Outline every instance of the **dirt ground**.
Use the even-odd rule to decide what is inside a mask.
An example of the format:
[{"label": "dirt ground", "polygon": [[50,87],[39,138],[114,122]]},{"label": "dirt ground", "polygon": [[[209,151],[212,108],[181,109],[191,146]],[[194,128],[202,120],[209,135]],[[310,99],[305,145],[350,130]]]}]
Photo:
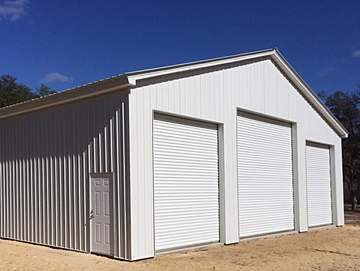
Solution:
[{"label": "dirt ground", "polygon": [[130,270],[161,270],[181,271],[192,270],[259,270],[263,271],[274,270],[280,271],[305,270],[360,270],[360,212],[347,212],[346,217],[349,224],[341,228],[326,229],[299,234],[285,235],[263,239],[244,241],[240,244],[224,246],[216,245],[205,248],[173,253],[159,256],[153,259],[131,263],[88,254],[67,251],[63,250],[31,245],[13,241],[0,240],[0,270],[35,270],[39,271],[58,270]]}]

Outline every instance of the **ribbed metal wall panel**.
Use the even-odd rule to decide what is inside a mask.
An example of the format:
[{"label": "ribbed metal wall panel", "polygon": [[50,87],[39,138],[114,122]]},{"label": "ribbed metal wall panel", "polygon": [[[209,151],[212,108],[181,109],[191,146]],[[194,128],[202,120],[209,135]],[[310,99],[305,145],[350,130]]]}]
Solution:
[{"label": "ribbed metal wall panel", "polygon": [[292,165],[292,145],[291,128],[290,124],[270,120],[241,113],[237,118],[237,126],[238,172],[239,221],[239,237],[244,237],[276,232],[286,231],[294,229],[294,199]]},{"label": "ribbed metal wall panel", "polygon": [[309,140],[334,146],[333,172],[334,184],[334,223],[339,226],[344,224],[342,185],[341,139],[308,103],[271,60],[265,60],[259,62],[240,65],[221,66],[217,69],[209,69],[166,76],[157,79],[136,82],[144,86],[133,88],[129,96],[130,141],[131,211],[131,228],[132,256],[134,260],[154,256],[153,199],[153,134],[152,123],[154,111],[212,122],[220,123],[220,153],[223,159],[220,175],[221,242],[228,243],[238,242],[239,238],[238,221],[237,168],[236,127],[236,115],[238,109],[288,121],[294,123],[296,139],[296,153],[294,153],[294,164],[296,183],[297,225],[298,231],[308,231],[306,203],[305,141]]},{"label": "ribbed metal wall panel", "polygon": [[90,251],[89,218],[89,173],[95,172],[114,172],[114,233],[115,241],[114,245],[115,257],[128,258],[127,247],[126,223],[130,220],[126,211],[127,201],[126,193],[128,178],[127,131],[128,99],[126,94],[117,92],[70,103],[6,119],[0,121],[0,237],[82,251]]},{"label": "ribbed metal wall panel", "polygon": [[219,183],[218,160],[218,138],[217,125],[186,120],[165,116],[157,116],[154,121],[154,205],[155,227],[155,247],[157,251],[161,250],[219,241]]},{"label": "ribbed metal wall panel", "polygon": [[319,226],[332,224],[332,206],[331,191],[330,168],[330,149],[326,146],[309,143],[307,143],[306,150],[306,166],[307,188],[308,219],[309,227]]}]

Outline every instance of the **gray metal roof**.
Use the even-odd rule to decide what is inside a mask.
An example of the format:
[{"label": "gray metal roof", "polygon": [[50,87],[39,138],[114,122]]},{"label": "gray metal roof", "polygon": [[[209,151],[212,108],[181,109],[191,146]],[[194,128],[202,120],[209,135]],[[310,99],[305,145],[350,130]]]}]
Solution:
[{"label": "gray metal roof", "polygon": [[266,57],[271,57],[281,65],[286,67],[290,73],[290,79],[295,77],[300,83],[300,87],[304,86],[309,95],[310,102],[318,109],[320,114],[325,114],[330,117],[324,117],[342,137],[347,137],[348,133],[345,127],[336,118],[306,82],[287,61],[280,51],[276,48],[262,50],[203,60],[186,63],[136,71],[126,73],[99,80],[86,84],[68,89],[58,93],[1,108],[0,109],[0,119],[60,104],[111,91],[122,89],[127,90],[135,85],[137,80],[139,80],[167,73],[176,73],[185,69],[193,70],[211,66],[221,65],[227,62],[239,62],[250,59],[255,60]]}]

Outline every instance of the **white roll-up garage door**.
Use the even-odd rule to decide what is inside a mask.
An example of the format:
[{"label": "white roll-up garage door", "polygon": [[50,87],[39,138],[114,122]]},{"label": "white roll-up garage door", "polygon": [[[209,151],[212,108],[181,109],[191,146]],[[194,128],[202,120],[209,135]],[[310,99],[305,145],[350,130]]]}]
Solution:
[{"label": "white roll-up garage door", "polygon": [[307,143],[306,150],[306,165],[307,187],[308,215],[308,223],[309,227],[319,226],[332,224],[332,209],[331,192],[330,169],[330,151],[329,147],[311,143]]},{"label": "white roll-up garage door", "polygon": [[238,189],[239,211],[239,234],[240,238],[245,237],[292,230],[294,229],[294,200],[293,185],[291,125],[286,123],[265,119],[261,117],[257,117],[243,113],[240,113],[237,118],[237,140],[238,162]]},{"label": "white roll-up garage door", "polygon": [[219,241],[219,185],[218,162],[218,134],[217,125],[186,120],[160,115],[155,117],[153,126],[154,162],[154,191],[155,247],[157,251]]}]

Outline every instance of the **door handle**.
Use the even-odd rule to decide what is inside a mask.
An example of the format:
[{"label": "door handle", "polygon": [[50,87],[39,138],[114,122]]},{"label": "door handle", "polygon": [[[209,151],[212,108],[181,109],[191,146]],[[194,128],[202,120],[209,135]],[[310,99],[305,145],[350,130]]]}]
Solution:
[{"label": "door handle", "polygon": [[90,212],[89,220],[90,218],[90,220],[94,218],[94,211],[93,208]]}]

